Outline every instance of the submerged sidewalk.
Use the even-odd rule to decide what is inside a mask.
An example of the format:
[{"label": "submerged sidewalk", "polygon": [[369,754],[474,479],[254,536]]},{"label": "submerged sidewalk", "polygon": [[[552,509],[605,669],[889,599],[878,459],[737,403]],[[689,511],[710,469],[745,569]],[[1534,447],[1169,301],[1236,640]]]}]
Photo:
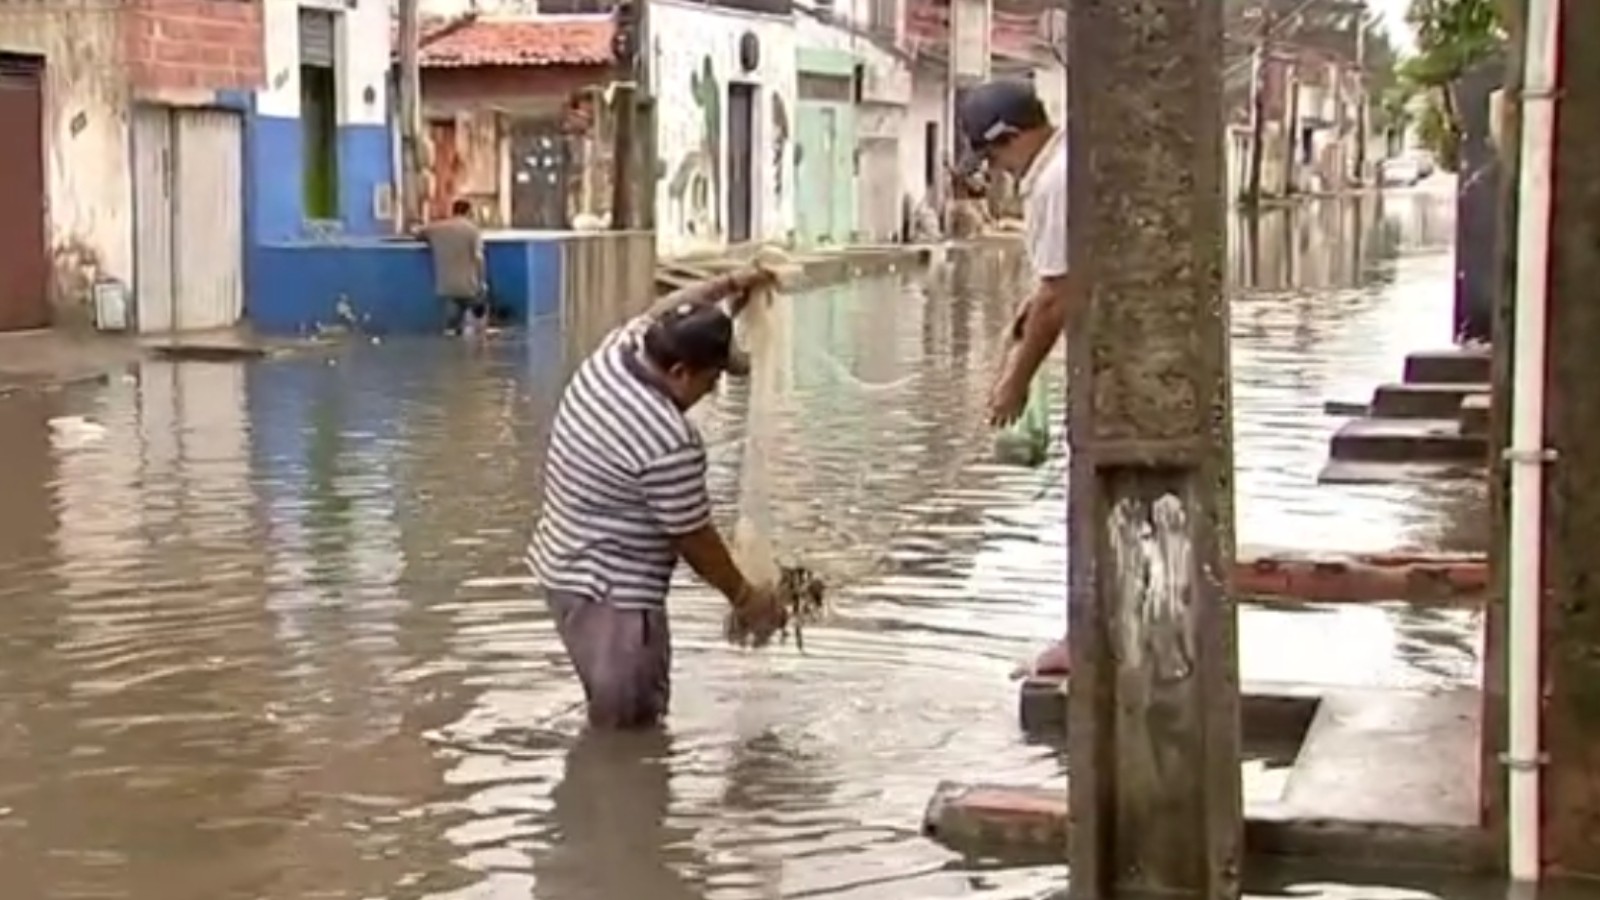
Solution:
[{"label": "submerged sidewalk", "polygon": [[266,341],[242,327],[172,335],[142,336],[64,329],[52,329],[0,334],[0,396],[19,390],[47,388],[105,379],[148,358],[177,358],[201,361],[224,361],[260,357],[307,345],[306,341]]},{"label": "submerged sidewalk", "polygon": [[134,363],[146,353],[135,338],[106,336],[92,333],[71,333],[64,330],[46,329],[35,331],[0,334],[0,394],[22,389],[65,384],[98,379]]}]

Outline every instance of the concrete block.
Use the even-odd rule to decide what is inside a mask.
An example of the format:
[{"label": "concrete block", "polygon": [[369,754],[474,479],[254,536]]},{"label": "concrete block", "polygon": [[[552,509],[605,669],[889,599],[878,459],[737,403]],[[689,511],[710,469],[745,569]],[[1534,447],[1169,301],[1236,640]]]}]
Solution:
[{"label": "concrete block", "polygon": [[1422,383],[1404,382],[1381,385],[1374,393],[1370,416],[1378,418],[1417,419],[1447,419],[1457,416],[1464,400],[1474,394],[1488,391],[1488,384],[1460,383]]},{"label": "concrete block", "polygon": [[1419,352],[1407,356],[1404,372],[1404,381],[1416,383],[1464,383],[1487,384],[1491,382],[1490,373],[1491,352],[1488,348],[1472,347]]},{"label": "concrete block", "polygon": [[1461,433],[1467,435],[1487,437],[1489,432],[1491,399],[1489,392],[1471,394],[1463,399],[1459,408],[1459,421]]},{"label": "concrete block", "polygon": [[[1319,697],[1313,689],[1291,685],[1257,685],[1247,687],[1240,701],[1241,723],[1241,740],[1247,747],[1281,746],[1302,741],[1316,712]],[[1022,729],[1031,736],[1048,740],[1063,740],[1068,730],[1067,707],[1070,677],[1061,675],[1040,675],[1024,679],[1019,692],[1019,710]]]},{"label": "concrete block", "polygon": [[925,810],[922,829],[924,836],[973,858],[1003,859],[1008,864],[1039,864],[1062,861],[1066,858],[1069,816],[1065,786],[1035,788],[941,782]]},{"label": "concrete block", "polygon": [[1347,423],[1336,432],[1331,441],[1331,457],[1339,461],[1404,463],[1445,463],[1484,462],[1488,445],[1482,436],[1461,434],[1459,420],[1453,417],[1445,419],[1359,419]]},{"label": "concrete block", "polygon": [[[1477,821],[1479,693],[1471,688],[1436,692],[1390,691],[1333,691],[1316,699],[1317,710],[1280,799],[1246,801],[1246,848],[1251,856],[1301,856],[1358,864],[1479,868],[1494,855]],[[923,833],[950,848],[971,856],[1022,864],[1062,860],[1070,822],[1066,785],[1014,786],[941,782],[924,812]]]}]

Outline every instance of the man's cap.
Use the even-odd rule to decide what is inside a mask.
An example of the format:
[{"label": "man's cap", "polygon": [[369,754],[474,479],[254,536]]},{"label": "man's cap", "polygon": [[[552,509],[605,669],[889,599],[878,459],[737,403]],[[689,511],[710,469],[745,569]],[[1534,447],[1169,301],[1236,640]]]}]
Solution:
[{"label": "man's cap", "polygon": [[736,376],[749,374],[749,360],[735,345],[733,319],[721,304],[704,304],[684,302],[668,308],[657,314],[644,333],[644,346],[660,362],[670,364],[681,363],[697,370],[720,369]]},{"label": "man's cap", "polygon": [[1048,116],[1032,85],[1020,80],[1000,79],[982,83],[966,91],[957,110],[958,122],[967,141],[975,151],[979,151],[1011,135],[1050,125]]}]

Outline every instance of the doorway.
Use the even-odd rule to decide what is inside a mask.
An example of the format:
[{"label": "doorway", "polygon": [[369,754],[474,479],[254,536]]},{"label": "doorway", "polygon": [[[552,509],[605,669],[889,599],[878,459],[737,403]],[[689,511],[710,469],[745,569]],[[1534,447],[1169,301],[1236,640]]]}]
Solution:
[{"label": "doorway", "polygon": [[570,147],[560,119],[551,118],[513,120],[510,139],[512,157],[511,222],[513,229],[562,230],[569,228],[572,193]]},{"label": "doorway", "polygon": [[338,147],[336,20],[334,13],[326,10],[301,8],[299,14],[300,58],[299,62],[301,119],[303,133],[302,186],[305,219],[313,221],[331,221],[340,219]]},{"label": "doorway", "polygon": [[0,331],[20,330],[44,327],[50,323],[48,250],[45,229],[45,184],[43,124],[43,60],[0,53],[0,130],[9,135],[6,165],[0,166],[0,202],[6,211],[0,223],[0,315]]},{"label": "doorway", "polygon": [[733,82],[728,85],[728,141],[727,148],[728,196],[728,239],[730,243],[744,243],[752,240],[754,231],[755,161],[755,104],[756,84]]},{"label": "doorway", "polygon": [[230,110],[138,106],[133,113],[133,169],[135,232],[135,319],[140,333],[194,331],[235,326],[243,312],[243,169],[242,164],[243,128],[240,114]]}]

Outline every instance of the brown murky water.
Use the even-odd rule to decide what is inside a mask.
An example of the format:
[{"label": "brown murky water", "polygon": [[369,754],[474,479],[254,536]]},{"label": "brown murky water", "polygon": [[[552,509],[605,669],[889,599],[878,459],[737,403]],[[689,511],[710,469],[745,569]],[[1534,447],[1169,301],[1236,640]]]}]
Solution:
[{"label": "brown murky water", "polygon": [[[1064,557],[1060,465],[1026,473],[985,464],[989,438],[977,418],[1011,296],[992,288],[1006,261],[980,257],[907,282],[888,278],[795,299],[784,398],[772,413],[780,445],[745,501],[783,548],[802,551],[845,581],[835,622],[807,631],[807,651],[734,652],[718,640],[719,601],[687,584],[675,598],[678,686],[668,735],[611,739],[580,736],[579,698],[544,612],[517,563],[538,496],[540,451],[563,368],[563,337],[547,329],[480,349],[443,341],[401,341],[248,365],[151,363],[112,385],[0,399],[0,865],[7,899],[120,898],[124,900],[740,898],[1030,897],[1061,883],[1059,868],[991,871],[968,866],[918,836],[921,807],[940,778],[1033,781],[1060,776],[1061,759],[1017,734],[1009,666],[1062,628]],[[1355,549],[1470,544],[1470,490],[1315,486],[1334,426],[1321,407],[1398,376],[1405,351],[1448,343],[1450,219],[1440,201],[1414,197],[1356,211],[1335,204],[1263,223],[1256,250],[1242,237],[1234,260],[1240,528],[1244,544]],[[1439,684],[1475,678],[1477,635],[1471,617],[1386,608],[1311,609],[1243,613],[1244,677],[1338,683]],[[713,487],[730,519],[738,502],[745,400],[731,387],[701,412],[713,455]]]}]

